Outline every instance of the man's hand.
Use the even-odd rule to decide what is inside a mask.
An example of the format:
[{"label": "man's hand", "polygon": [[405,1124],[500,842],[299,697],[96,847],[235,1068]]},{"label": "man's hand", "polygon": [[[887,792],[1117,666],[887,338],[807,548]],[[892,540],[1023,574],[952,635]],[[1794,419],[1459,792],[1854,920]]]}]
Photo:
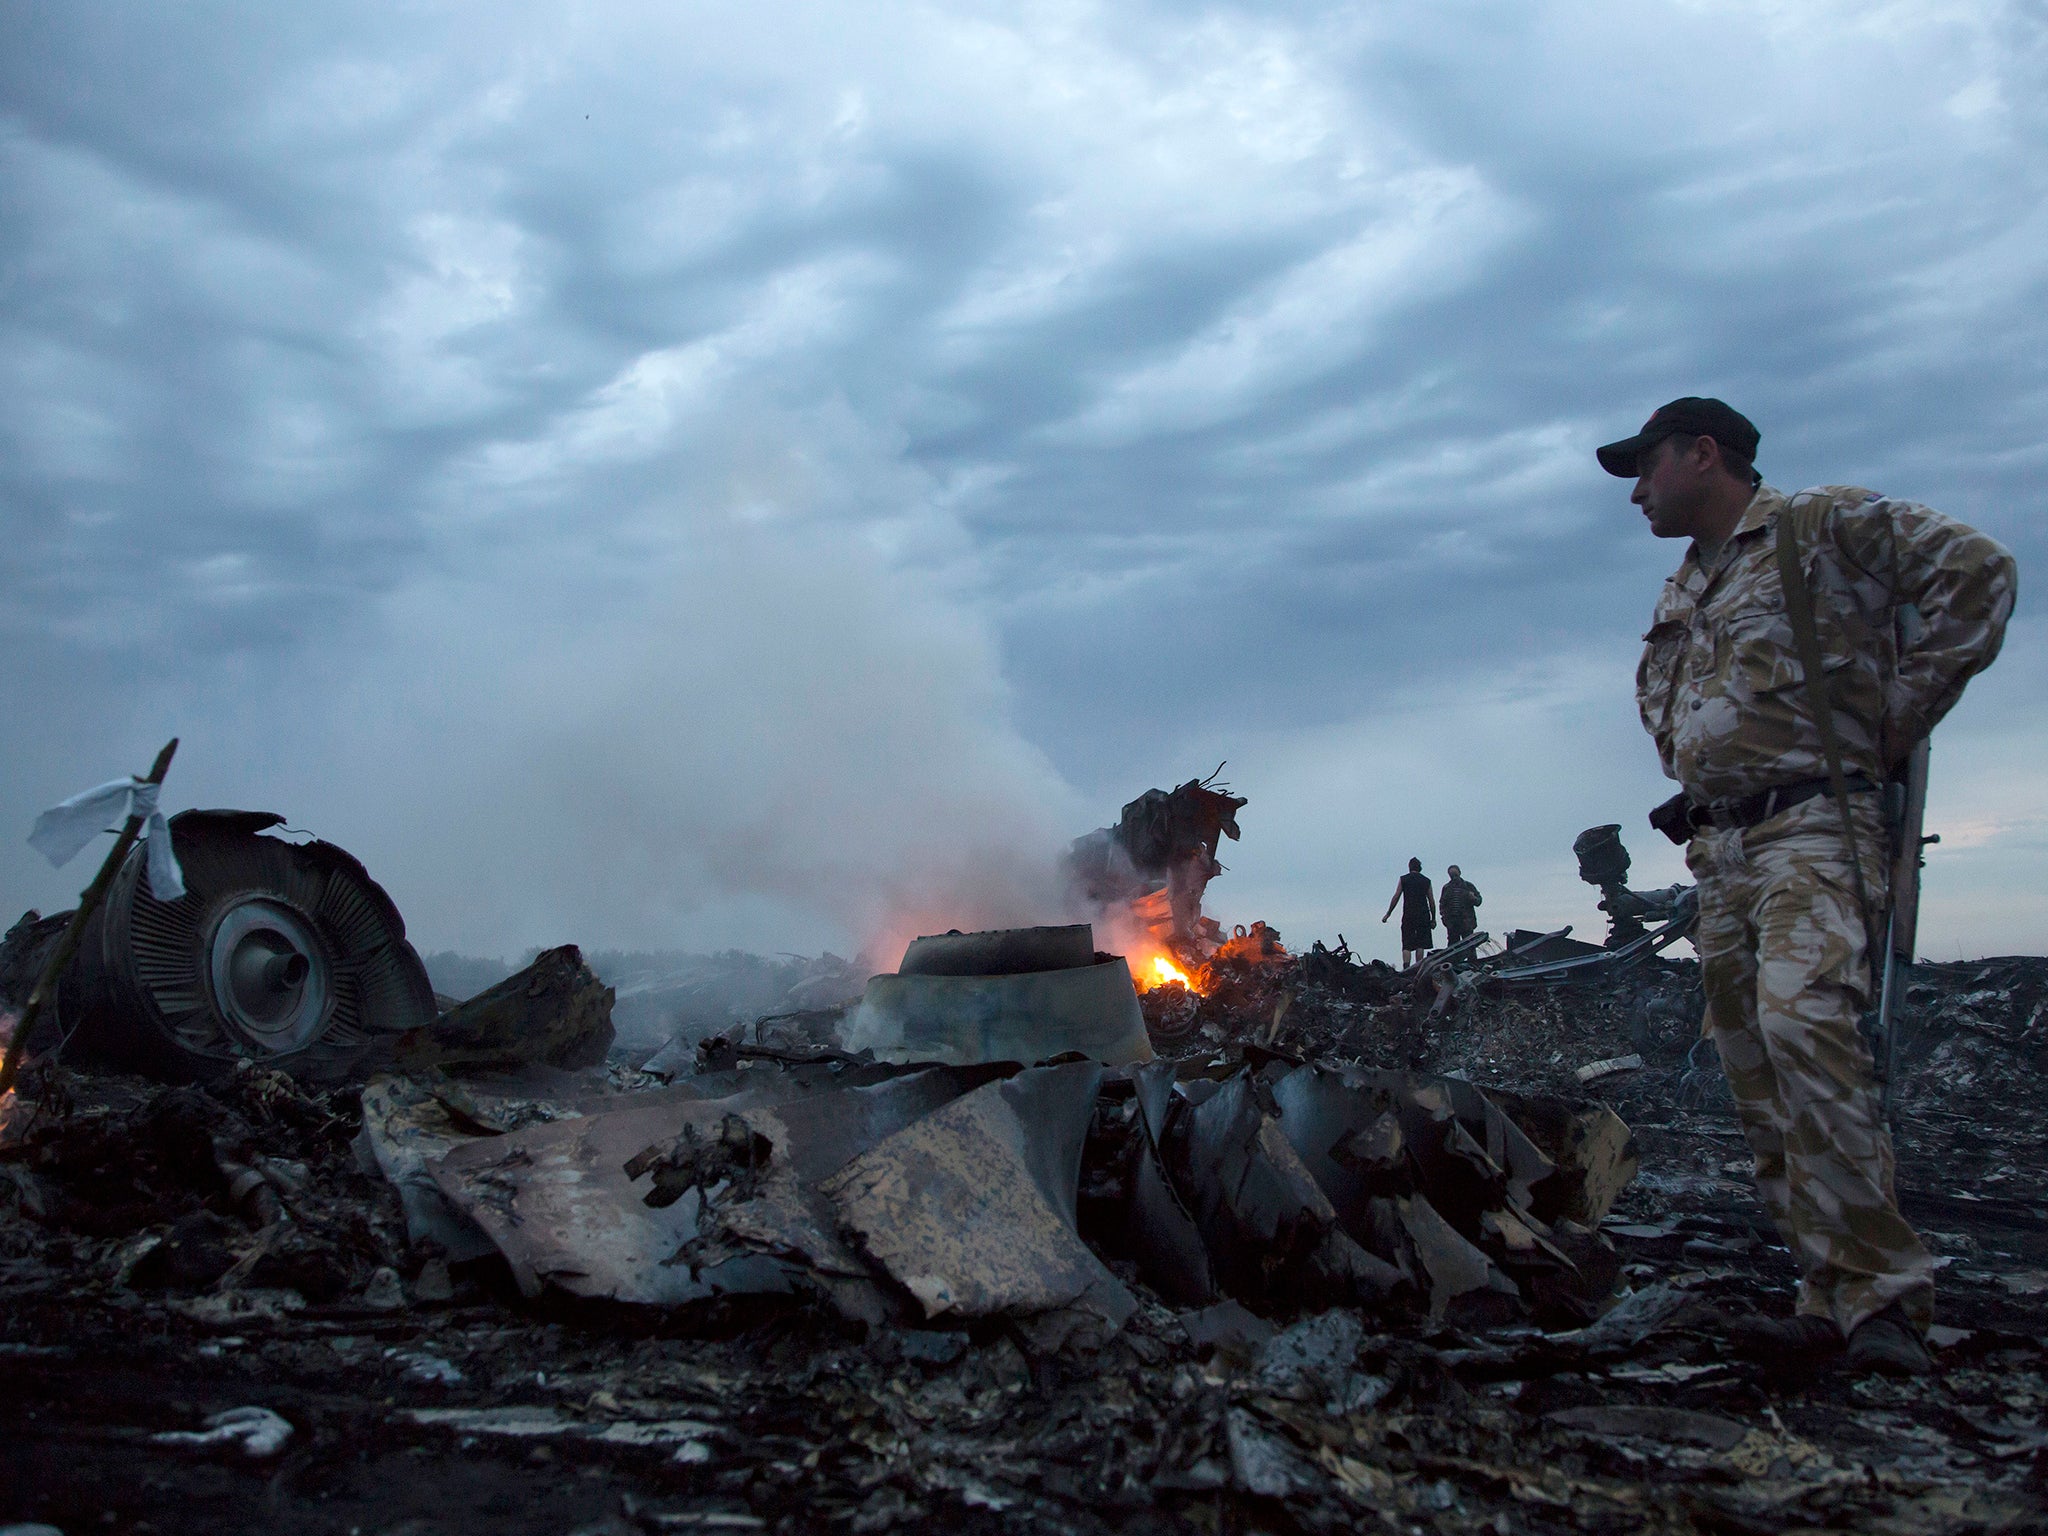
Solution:
[{"label": "man's hand", "polygon": [[1388,921],[1390,914],[1385,914],[1380,920],[1383,925]]}]

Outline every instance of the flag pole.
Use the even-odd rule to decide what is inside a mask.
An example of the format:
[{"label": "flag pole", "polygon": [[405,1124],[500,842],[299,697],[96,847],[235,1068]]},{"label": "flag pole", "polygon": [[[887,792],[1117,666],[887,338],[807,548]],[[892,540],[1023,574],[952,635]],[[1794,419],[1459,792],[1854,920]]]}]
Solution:
[{"label": "flag pole", "polygon": [[[13,1090],[26,1042],[43,1009],[54,997],[62,973],[78,951],[86,924],[100,904],[114,876],[140,836],[147,818],[141,814],[131,814],[98,873],[80,897],[80,902],[51,955],[47,959],[24,1006],[0,1066],[0,1098]],[[144,783],[161,785],[179,743],[174,737],[160,751]]]}]

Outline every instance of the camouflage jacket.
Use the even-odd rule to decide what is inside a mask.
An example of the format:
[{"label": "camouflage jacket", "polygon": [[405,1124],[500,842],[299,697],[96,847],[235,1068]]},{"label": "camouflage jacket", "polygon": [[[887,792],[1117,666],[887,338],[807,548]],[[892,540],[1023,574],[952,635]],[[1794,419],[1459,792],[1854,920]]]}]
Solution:
[{"label": "camouflage jacket", "polygon": [[1481,895],[1472,883],[1461,877],[1453,880],[1447,880],[1438,893],[1438,908],[1446,923],[1470,921],[1476,916],[1476,908],[1482,903]]},{"label": "camouflage jacket", "polygon": [[1881,778],[1957,701],[1967,680],[1996,657],[2014,601],[2017,573],[2012,555],[1997,541],[1926,507],[1853,487],[1822,486],[1788,497],[1769,487],[1759,489],[1717,561],[1703,567],[1696,544],[1664,587],[1638,668],[1637,689],[1641,719],[1656,741],[1664,770],[1698,800],[1725,799],[1827,774],[1781,585],[1776,552],[1776,520],[1791,507],[1803,523],[1801,550],[1846,771]]}]

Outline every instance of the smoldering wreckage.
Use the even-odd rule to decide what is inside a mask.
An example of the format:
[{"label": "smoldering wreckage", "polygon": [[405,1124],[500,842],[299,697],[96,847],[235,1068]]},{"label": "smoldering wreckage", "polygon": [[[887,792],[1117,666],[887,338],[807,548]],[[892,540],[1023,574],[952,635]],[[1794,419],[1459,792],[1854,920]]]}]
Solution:
[{"label": "smoldering wreckage", "polygon": [[[1206,779],[1144,796],[1071,854],[1075,879],[1128,952],[1101,953],[1090,925],[919,937],[893,973],[858,979],[844,961],[797,966],[782,1002],[736,1024],[619,1038],[613,989],[569,946],[464,1000],[436,996],[395,906],[351,855],[250,812],[187,812],[168,823],[185,893],[158,899],[140,846],[119,861],[89,922],[26,914],[0,945],[0,1005],[17,1017],[69,933],[78,946],[18,1053],[27,1063],[0,1133],[0,1517],[64,1531],[605,1532],[888,1529],[1949,1532],[2042,1529],[2048,1441],[2043,1093],[2048,1066],[2048,960],[2024,958],[1916,967],[1893,1066],[1903,1204],[1943,1257],[1937,1374],[1913,1381],[1760,1367],[1729,1355],[1718,1315],[1729,1306],[1783,1307],[1795,1270],[1756,1200],[1718,1066],[1698,1044],[1698,967],[1666,953],[1691,920],[1687,891],[1631,892],[1618,827],[1592,828],[1575,849],[1612,922],[1602,944],[1535,929],[1462,946],[1405,973],[1317,943],[1298,953],[1263,923],[1226,933],[1200,910],[1243,802]],[[706,983],[636,979],[637,1021]]]}]

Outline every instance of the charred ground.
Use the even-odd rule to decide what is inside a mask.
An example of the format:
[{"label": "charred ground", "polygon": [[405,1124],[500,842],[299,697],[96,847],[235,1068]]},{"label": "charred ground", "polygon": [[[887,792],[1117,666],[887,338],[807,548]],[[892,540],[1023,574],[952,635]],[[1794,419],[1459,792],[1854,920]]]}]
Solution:
[{"label": "charred ground", "polygon": [[[759,1303],[664,1313],[522,1301],[494,1259],[449,1268],[410,1250],[392,1187],[357,1161],[358,1091],[309,1092],[278,1074],[249,1069],[207,1089],[47,1072],[22,1096],[0,1157],[0,1467],[7,1515],[81,1531],[588,1532],[952,1528],[964,1530],[2007,1530],[2040,1528],[2048,1463],[2048,1365],[2038,1335],[2047,1276],[2048,960],[2021,958],[1919,968],[1908,1011],[1898,1122],[1902,1200],[1943,1259],[1939,1374],[1915,1383],[1769,1372],[1727,1356],[1716,1309],[1785,1306],[1794,1270],[1751,1193],[1740,1135],[1712,1080],[1675,1058],[1653,1002],[1693,984],[1683,964],[1571,989],[1464,990],[1441,1018],[1384,971],[1249,959],[1219,971],[1198,1003],[1155,991],[1146,1002],[1190,1074],[1253,1048],[1311,1060],[1452,1073],[1500,1095],[1597,1096],[1632,1125],[1641,1169],[1604,1228],[1622,1263],[1622,1299],[1592,1328],[1548,1335],[1526,1324],[1462,1332],[1398,1312],[1254,1316],[1233,1306],[1181,1314],[1141,1290],[1138,1315],[1099,1349],[1046,1354],[1014,1329],[864,1331],[819,1306]],[[275,1457],[156,1441],[247,1406],[271,1409],[293,1432]],[[1575,1069],[1649,1043],[1649,1063],[1582,1086]]]}]

